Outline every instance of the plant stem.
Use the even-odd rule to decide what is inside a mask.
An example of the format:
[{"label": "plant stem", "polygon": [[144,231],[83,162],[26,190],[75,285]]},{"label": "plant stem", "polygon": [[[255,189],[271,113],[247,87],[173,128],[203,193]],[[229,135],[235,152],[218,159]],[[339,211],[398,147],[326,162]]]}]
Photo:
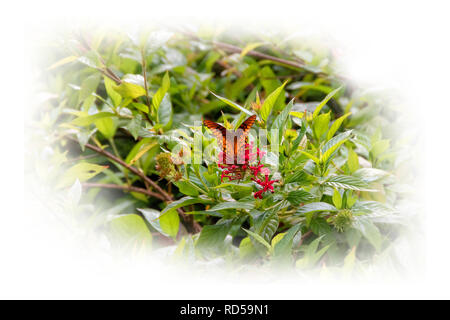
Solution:
[{"label": "plant stem", "polygon": [[189,180],[185,180],[186,182],[202,193],[206,195],[208,195],[208,193],[204,190],[196,185],[190,181]]},{"label": "plant stem", "polygon": [[[144,53],[142,48],[141,52],[142,60],[142,65],[144,81],[144,89],[145,87],[147,105],[149,109],[150,111],[151,109],[151,105],[149,96],[148,91],[147,77],[146,68],[146,63]],[[150,118],[148,114],[143,112],[148,122],[152,125],[153,125],[153,123]]]},{"label": "plant stem", "polygon": [[108,139],[113,149],[114,153],[118,158],[122,159],[119,153],[115,143],[114,141],[115,140],[111,138],[109,139]]},{"label": "plant stem", "polygon": [[[138,176],[146,182],[156,190],[161,196],[165,201],[169,202],[173,201],[173,198],[155,182],[149,178],[146,174],[135,167],[128,164],[121,159],[115,156],[109,152],[99,147],[86,143],[85,147],[94,151],[125,167],[132,172]],[[194,233],[201,231],[201,226],[191,217],[185,214],[181,208],[176,209],[184,222],[189,232]],[[67,135],[67,138],[78,143],[77,139]]]},{"label": "plant stem", "polygon": [[[252,50],[248,52],[247,51],[247,55],[262,59],[268,60],[289,66],[299,69],[308,69],[308,71],[319,74],[324,74],[323,72],[311,70],[310,71],[306,64],[300,61],[296,61],[288,60],[266,54],[256,51]],[[226,43],[214,41],[211,43],[218,48],[233,53],[241,53],[243,49],[239,47]],[[203,40],[194,34],[186,31],[180,31],[185,35],[198,41]]]}]

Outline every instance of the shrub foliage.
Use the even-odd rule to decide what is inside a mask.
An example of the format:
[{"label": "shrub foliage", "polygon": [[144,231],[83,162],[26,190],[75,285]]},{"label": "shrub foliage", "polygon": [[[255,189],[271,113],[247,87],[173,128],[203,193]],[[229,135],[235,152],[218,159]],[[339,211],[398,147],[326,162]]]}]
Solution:
[{"label": "shrub foliage", "polygon": [[[106,234],[112,246],[132,253],[172,248],[169,255],[186,261],[220,259],[237,264],[288,264],[302,270],[318,266],[354,268],[355,264],[369,264],[387,250],[399,235],[404,221],[395,206],[406,195],[401,190],[407,177],[404,168],[407,157],[398,157],[401,146],[396,139],[395,129],[401,119],[387,98],[364,90],[338,74],[334,56],[331,50],[279,35],[246,35],[237,40],[226,34],[210,34],[153,30],[131,35],[105,30],[61,35],[39,61],[44,67],[39,75],[44,96],[34,117],[34,137],[39,155],[34,168],[40,182],[44,181],[50,189],[67,195],[58,202],[88,229]],[[233,170],[205,157],[199,164],[191,160],[196,156],[192,146],[196,138],[204,150],[217,143],[210,130],[201,124],[202,118],[215,121],[235,130],[249,115],[258,115],[253,128],[275,131],[278,136],[267,135],[268,144],[256,153],[258,163],[241,178],[230,179]],[[252,144],[259,145],[261,136],[252,136]]]}]

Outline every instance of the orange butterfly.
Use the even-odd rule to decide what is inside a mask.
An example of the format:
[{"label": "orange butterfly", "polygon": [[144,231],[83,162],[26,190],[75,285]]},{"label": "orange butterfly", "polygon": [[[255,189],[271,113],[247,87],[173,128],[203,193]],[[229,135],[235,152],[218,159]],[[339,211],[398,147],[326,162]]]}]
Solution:
[{"label": "orange butterfly", "polygon": [[248,138],[248,134],[250,130],[256,119],[256,115],[252,115],[242,123],[236,132],[232,130],[228,130],[221,125],[212,121],[206,120],[203,121],[204,125],[210,129],[217,140],[219,147],[223,154],[223,163],[228,164],[244,164],[245,148],[245,144]]}]

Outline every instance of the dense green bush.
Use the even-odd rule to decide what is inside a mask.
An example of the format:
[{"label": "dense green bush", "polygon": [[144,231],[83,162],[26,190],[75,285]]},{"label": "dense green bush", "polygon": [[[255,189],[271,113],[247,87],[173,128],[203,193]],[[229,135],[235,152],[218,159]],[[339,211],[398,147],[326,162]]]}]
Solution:
[{"label": "dense green bush", "polygon": [[[358,87],[336,73],[335,59],[329,50],[306,41],[280,35],[244,35],[239,40],[226,34],[176,32],[157,30],[132,35],[104,30],[60,35],[40,58],[41,71],[39,78],[45,98],[34,116],[34,138],[38,156],[34,167],[38,182],[51,190],[69,195],[57,201],[63,208],[87,229],[106,234],[111,244],[118,249],[132,252],[173,248],[170,255],[186,261],[222,258],[236,264],[288,264],[300,269],[310,269],[317,265],[353,269],[355,265],[368,265],[386,253],[407,224],[396,207],[408,195],[405,186],[411,177],[407,164],[409,158],[396,134],[401,122],[400,115],[387,97]],[[197,138],[204,149],[217,142],[210,130],[201,125],[202,118],[216,121],[233,130],[252,114],[259,116],[253,128],[275,130],[279,136],[268,136],[269,143],[255,177],[251,168],[242,179],[231,180],[226,177],[231,169],[207,158],[198,164],[188,162],[192,144]]]}]

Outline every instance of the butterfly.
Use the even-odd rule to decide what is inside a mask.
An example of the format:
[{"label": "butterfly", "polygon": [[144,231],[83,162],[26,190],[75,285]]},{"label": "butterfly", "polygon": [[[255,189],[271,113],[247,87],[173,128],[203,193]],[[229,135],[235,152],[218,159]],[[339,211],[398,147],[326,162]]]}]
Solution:
[{"label": "butterfly", "polygon": [[222,163],[229,164],[240,164],[244,163],[245,148],[245,144],[248,138],[248,134],[256,119],[256,115],[252,115],[241,124],[237,131],[231,130],[227,130],[226,128],[219,124],[209,120],[203,120],[204,125],[210,129],[215,137],[217,141],[219,148],[222,152],[223,156]]}]

